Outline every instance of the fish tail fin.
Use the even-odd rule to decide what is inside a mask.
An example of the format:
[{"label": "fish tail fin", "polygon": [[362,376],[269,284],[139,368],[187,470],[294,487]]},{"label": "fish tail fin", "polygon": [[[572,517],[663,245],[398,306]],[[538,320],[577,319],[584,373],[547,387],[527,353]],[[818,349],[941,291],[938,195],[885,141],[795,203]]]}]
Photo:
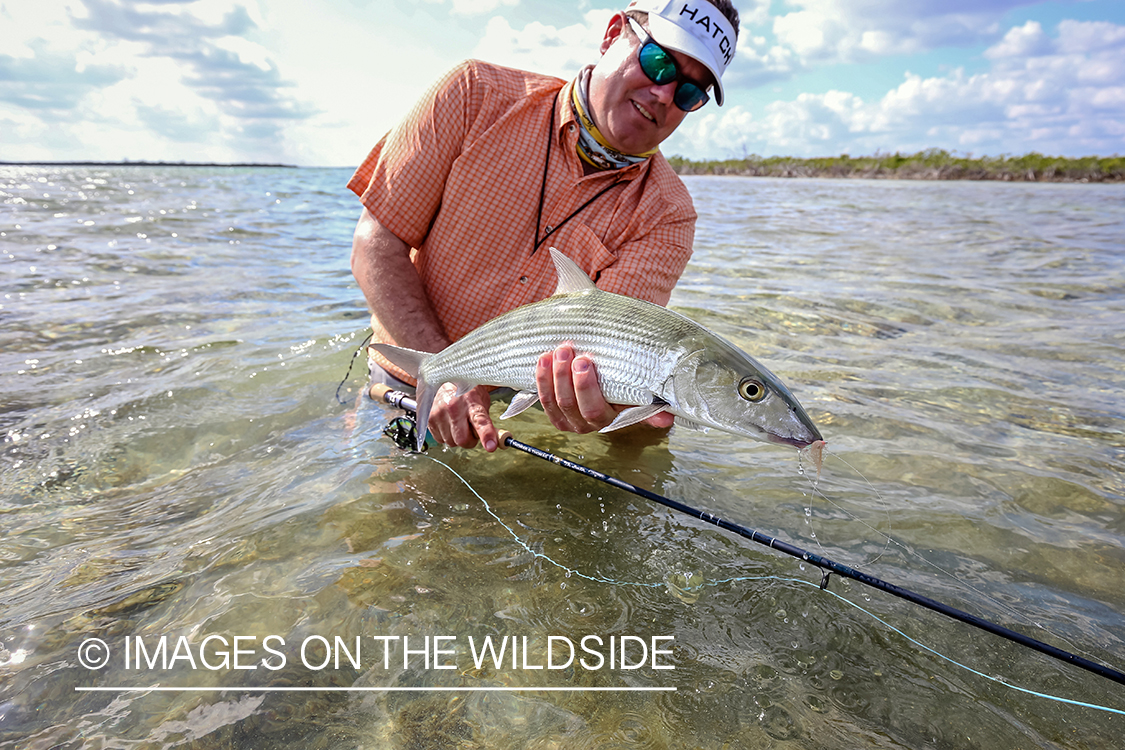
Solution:
[{"label": "fish tail fin", "polygon": [[431,354],[402,347],[380,343],[373,343],[368,346],[385,357],[389,361],[406,372],[412,377],[417,379],[422,363]]},{"label": "fish tail fin", "polygon": [[428,353],[388,344],[372,343],[370,347],[417,380],[416,395],[416,431],[417,439],[416,448],[419,452],[423,449],[428,429],[428,420],[436,390],[433,384],[428,383],[419,373],[426,358],[432,355]]},{"label": "fish tail fin", "polygon": [[428,430],[428,420],[436,392],[436,388],[423,379],[419,378],[416,393],[416,449],[419,453],[423,450]]}]

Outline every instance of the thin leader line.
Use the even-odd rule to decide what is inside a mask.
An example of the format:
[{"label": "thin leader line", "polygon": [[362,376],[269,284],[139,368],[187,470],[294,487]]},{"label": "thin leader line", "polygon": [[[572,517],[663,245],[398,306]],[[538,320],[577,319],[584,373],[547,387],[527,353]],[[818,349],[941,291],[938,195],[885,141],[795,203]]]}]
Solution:
[{"label": "thin leader line", "polygon": [[[919,552],[885,532],[879,530],[863,519],[858,517],[833,500],[820,489],[819,481],[814,482],[806,476],[810,482],[814,496],[819,496],[853,520],[867,528],[872,533],[885,539],[884,550],[865,566],[881,558],[893,544],[908,556],[915,558],[931,568],[972,592],[1016,620],[1050,635],[1064,643],[1072,650],[1093,659],[1097,657],[1089,651],[1078,646],[1067,637],[1052,630],[1036,619],[1010,606],[947,569],[929,559]],[[828,457],[838,460],[850,469],[866,483],[880,501],[887,505],[881,494],[859,470],[839,455],[832,453]],[[819,543],[814,533],[814,539]]]},{"label": "thin leader line", "polygon": [[[691,589],[735,583],[771,580],[797,584],[817,588],[865,614],[907,640],[929,653],[976,676],[1024,694],[1064,704],[1073,705],[1125,716],[1125,711],[1102,705],[1084,702],[1037,691],[1019,686],[1005,680],[992,676],[966,665],[912,637],[879,616],[841,595],[810,581],[773,575],[760,576],[747,576],[708,581]],[[495,513],[484,498],[454,469],[440,460],[424,454],[419,454],[444,467],[465,485],[484,505],[487,512],[508,530],[518,544],[539,558],[547,561],[562,569],[592,581],[621,585],[648,587],[666,586],[664,582],[650,583],[619,581],[586,575],[531,549],[522,538]]]}]

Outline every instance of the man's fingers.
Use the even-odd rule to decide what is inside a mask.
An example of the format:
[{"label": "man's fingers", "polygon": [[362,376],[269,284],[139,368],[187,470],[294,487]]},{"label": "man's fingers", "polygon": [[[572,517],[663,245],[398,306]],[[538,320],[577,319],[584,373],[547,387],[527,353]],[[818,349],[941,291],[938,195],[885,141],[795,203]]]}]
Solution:
[{"label": "man's fingers", "polygon": [[469,423],[473,431],[486,451],[493,452],[499,447],[498,432],[493,423],[489,413],[490,397],[486,389],[482,387],[477,387],[465,395],[469,397]]},{"label": "man's fingers", "polygon": [[606,401],[600,387],[594,364],[588,357],[579,356],[574,359],[571,369],[572,383],[578,410],[584,423],[591,429],[600,429],[611,423],[617,414]]},{"label": "man's fingers", "polygon": [[571,369],[574,358],[573,348],[565,344],[555,349],[552,369],[554,394],[555,403],[569,427],[570,431],[581,432],[590,431],[581,414],[575,394],[572,369]]},{"label": "man's fingers", "polygon": [[555,400],[553,367],[554,359],[554,352],[545,352],[538,360],[536,370],[536,381],[541,405],[548,419],[555,428],[562,430],[569,429],[569,424],[562,414]]},{"label": "man's fingers", "polygon": [[455,395],[456,387],[451,384],[445,384],[438,392],[430,417],[429,427],[436,440],[444,444],[465,448],[471,448],[477,444],[479,435],[487,450],[495,450],[498,444],[498,434],[489,417],[490,397],[486,388],[478,386],[459,397]]},{"label": "man's fingers", "polygon": [[454,388],[447,383],[439,389],[435,397],[429,420],[429,428],[434,437],[438,442],[448,445],[456,445],[456,425],[466,419],[467,413],[462,402],[454,397]]},{"label": "man's fingers", "polygon": [[[542,407],[551,424],[559,430],[581,433],[586,433],[602,429],[613,421],[621,407],[616,408],[605,400],[597,375],[596,366],[591,358],[582,354],[576,355],[571,344],[562,344],[555,351],[542,354],[536,364],[536,382]],[[649,419],[653,427],[669,427],[673,420],[673,414],[661,413]]]}]

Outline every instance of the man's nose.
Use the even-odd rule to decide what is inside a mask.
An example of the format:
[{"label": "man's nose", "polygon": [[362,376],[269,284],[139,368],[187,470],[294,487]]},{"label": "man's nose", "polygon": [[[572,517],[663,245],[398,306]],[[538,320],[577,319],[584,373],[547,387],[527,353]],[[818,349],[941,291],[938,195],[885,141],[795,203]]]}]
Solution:
[{"label": "man's nose", "polygon": [[657,100],[669,107],[673,103],[678,81],[674,80],[666,84],[661,85],[657,84],[652,84],[650,88]]}]

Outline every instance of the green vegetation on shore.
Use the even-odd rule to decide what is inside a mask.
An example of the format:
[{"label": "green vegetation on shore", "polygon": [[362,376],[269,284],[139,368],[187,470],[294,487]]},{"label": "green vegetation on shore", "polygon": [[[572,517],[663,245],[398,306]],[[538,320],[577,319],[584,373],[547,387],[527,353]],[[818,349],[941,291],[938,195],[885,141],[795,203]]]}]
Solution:
[{"label": "green vegetation on shore", "polygon": [[887,179],[1036,181],[1061,182],[1125,182],[1125,156],[1071,158],[1047,156],[1034,152],[1021,156],[980,157],[958,156],[941,149],[928,149],[911,155],[877,153],[873,156],[852,157],[846,154],[835,157],[810,158],[749,156],[745,158],[720,161],[694,161],[677,156],[667,159],[674,170],[680,175],[697,175],[701,174],[784,177],[878,178]]}]

